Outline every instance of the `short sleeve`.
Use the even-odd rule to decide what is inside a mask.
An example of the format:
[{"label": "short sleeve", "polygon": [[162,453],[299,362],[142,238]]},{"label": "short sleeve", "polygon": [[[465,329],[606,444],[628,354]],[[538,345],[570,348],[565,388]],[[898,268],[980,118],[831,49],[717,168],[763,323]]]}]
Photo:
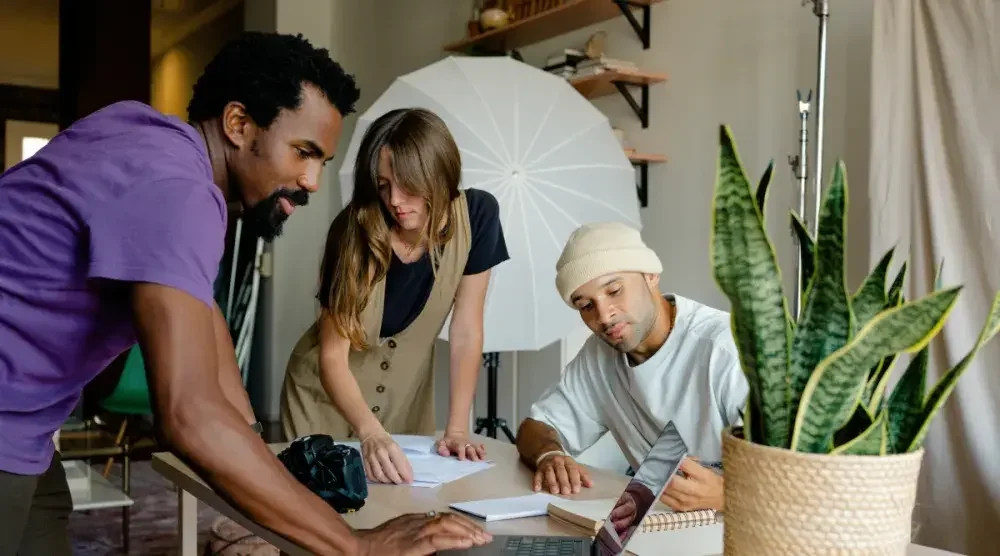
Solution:
[{"label": "short sleeve", "polygon": [[559,382],[548,388],[531,408],[531,418],[553,427],[559,435],[562,446],[571,456],[576,457],[599,440],[607,430],[597,404],[597,398],[588,373],[588,351],[585,346],[567,366]]},{"label": "short sleeve", "polygon": [[749,391],[749,385],[740,363],[737,350],[729,335],[725,339],[721,338],[716,339],[717,344],[713,349],[710,365],[711,369],[712,384],[723,420],[726,426],[737,426],[742,425],[741,413],[744,409]]},{"label": "short sleeve", "polygon": [[509,259],[508,253],[500,217],[499,205],[495,197],[487,191],[475,189],[467,189],[466,194],[470,222],[471,244],[464,274],[469,275],[479,274]]},{"label": "short sleeve", "polygon": [[89,230],[89,278],[131,282],[148,282],[176,288],[197,298],[210,306],[214,306],[213,286],[224,249],[226,228],[226,209],[220,193],[213,184],[178,179],[134,187],[122,196],[96,207],[89,215],[87,222]]}]

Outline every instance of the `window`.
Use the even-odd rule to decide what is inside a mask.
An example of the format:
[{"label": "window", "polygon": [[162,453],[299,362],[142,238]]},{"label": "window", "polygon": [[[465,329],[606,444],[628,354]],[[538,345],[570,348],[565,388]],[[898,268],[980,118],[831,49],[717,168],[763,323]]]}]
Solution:
[{"label": "window", "polygon": [[22,137],[22,149],[21,160],[25,160],[33,155],[46,145],[49,140],[48,138],[38,137]]}]

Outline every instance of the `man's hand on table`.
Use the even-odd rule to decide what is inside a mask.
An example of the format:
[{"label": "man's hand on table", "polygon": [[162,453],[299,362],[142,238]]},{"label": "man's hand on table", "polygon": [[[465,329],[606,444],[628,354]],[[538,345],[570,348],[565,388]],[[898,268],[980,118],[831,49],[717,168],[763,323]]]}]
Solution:
[{"label": "man's hand on table", "polygon": [[724,490],[723,477],[710,468],[704,466],[695,458],[687,457],[682,462],[679,471],[670,481],[661,497],[662,501],[674,511],[690,511],[704,509],[724,510]]},{"label": "man's hand on table", "polygon": [[432,554],[444,550],[453,550],[485,545],[492,541],[492,536],[468,519],[452,513],[431,513],[425,514],[406,514],[386,522],[374,529],[357,531],[362,542],[360,554],[364,556],[378,556],[392,554],[408,556],[420,556]]},{"label": "man's hand on table", "polygon": [[587,471],[568,455],[554,454],[546,457],[540,462],[535,472],[533,482],[533,490],[537,492],[541,490],[547,490],[552,494],[570,494],[580,492],[581,487],[592,487],[592,482]]}]

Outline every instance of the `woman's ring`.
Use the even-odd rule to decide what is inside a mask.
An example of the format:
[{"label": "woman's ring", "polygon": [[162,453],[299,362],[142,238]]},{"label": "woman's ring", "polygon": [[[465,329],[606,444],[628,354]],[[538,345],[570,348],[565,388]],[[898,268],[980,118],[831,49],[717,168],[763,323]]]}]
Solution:
[{"label": "woman's ring", "polygon": [[437,513],[437,512],[432,510],[427,512],[426,513],[426,517],[431,518],[432,518],[436,517]]}]

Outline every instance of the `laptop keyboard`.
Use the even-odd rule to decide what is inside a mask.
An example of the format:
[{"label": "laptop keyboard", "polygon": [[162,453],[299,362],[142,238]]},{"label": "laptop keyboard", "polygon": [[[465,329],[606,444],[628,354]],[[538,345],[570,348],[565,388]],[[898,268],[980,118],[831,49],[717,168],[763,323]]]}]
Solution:
[{"label": "laptop keyboard", "polygon": [[582,553],[583,540],[563,539],[548,537],[519,537],[507,539],[506,551],[512,552],[517,556],[575,556]]}]

